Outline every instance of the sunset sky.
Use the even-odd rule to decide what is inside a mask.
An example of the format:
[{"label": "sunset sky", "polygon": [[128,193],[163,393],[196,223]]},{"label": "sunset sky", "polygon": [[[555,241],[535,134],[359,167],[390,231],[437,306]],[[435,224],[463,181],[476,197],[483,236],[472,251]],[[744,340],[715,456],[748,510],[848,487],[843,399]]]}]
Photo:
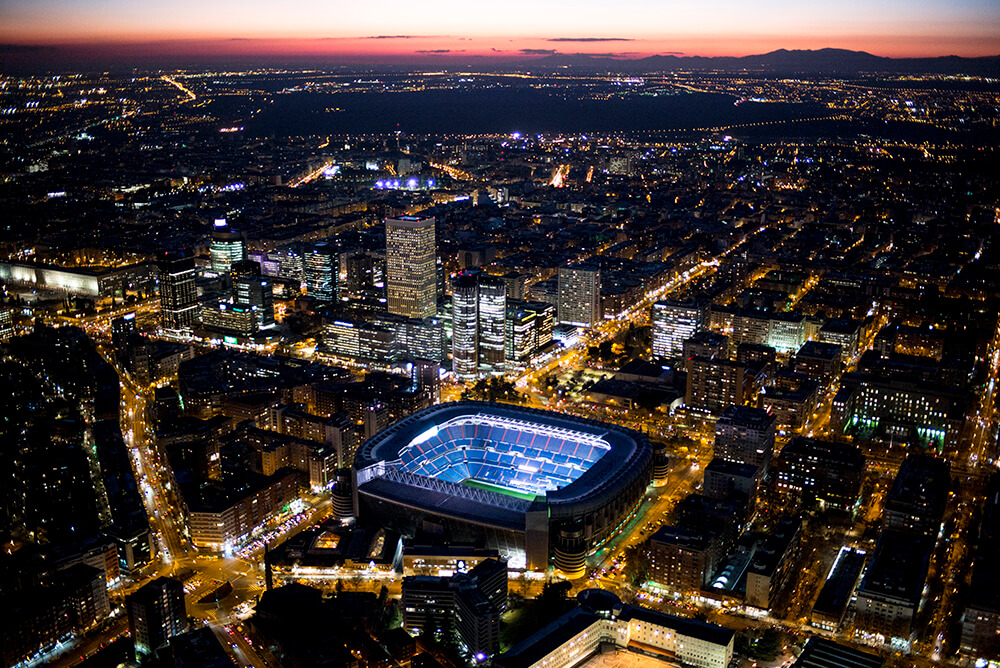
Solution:
[{"label": "sunset sky", "polygon": [[326,55],[348,59],[380,59],[482,57],[512,57],[551,52],[603,54],[630,58],[655,54],[714,55],[749,55],[781,48],[810,49],[829,47],[863,50],[883,56],[1000,55],[1000,0],[773,0],[761,3],[742,0],[548,0],[512,0],[490,3],[461,0],[297,0],[167,0],[155,3],[132,0],[1,0],[0,5],[0,43],[8,53],[30,46],[85,46],[126,55]]}]

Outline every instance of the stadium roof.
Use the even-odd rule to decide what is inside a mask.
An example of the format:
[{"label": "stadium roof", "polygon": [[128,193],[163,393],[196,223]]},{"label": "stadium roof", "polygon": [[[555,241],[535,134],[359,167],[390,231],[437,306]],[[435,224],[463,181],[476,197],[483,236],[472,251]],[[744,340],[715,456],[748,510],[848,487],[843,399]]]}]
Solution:
[{"label": "stadium roof", "polygon": [[[623,475],[628,475],[637,463],[645,464],[651,456],[651,446],[643,434],[607,423],[518,406],[481,402],[456,402],[430,407],[410,416],[372,437],[357,450],[354,467],[358,472],[373,466],[374,475],[359,475],[359,488],[381,494],[403,494],[373,484],[377,478],[401,488],[414,481],[443,493],[439,499],[428,498],[423,490],[413,502],[423,508],[430,502],[439,510],[447,511],[449,493],[468,495],[456,489],[467,477],[526,493],[510,496],[502,503],[517,516],[529,509],[531,494],[539,495],[533,504],[576,503],[620,483]],[[487,425],[491,429],[471,435],[454,428],[445,433],[445,425]],[[496,522],[505,523],[503,507],[483,511]],[[484,442],[492,460],[483,464]],[[454,508],[463,516],[478,508]],[[490,492],[476,489],[488,498]]]}]

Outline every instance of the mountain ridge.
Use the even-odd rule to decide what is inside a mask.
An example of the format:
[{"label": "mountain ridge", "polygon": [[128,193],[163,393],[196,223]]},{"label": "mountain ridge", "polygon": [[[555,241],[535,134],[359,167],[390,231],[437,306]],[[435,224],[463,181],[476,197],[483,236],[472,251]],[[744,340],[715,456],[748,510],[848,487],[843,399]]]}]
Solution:
[{"label": "mountain ridge", "polygon": [[553,54],[529,60],[521,60],[519,64],[537,67],[596,69],[626,73],[637,73],[679,69],[702,70],[710,69],[762,71],[792,73],[843,73],[856,74],[868,71],[872,72],[981,75],[1000,73],[1000,55],[970,58],[952,55],[946,56],[911,58],[894,58],[875,55],[867,52],[833,48],[800,50],[778,49],[767,53],[744,56],[692,56],[669,54],[630,59],[580,53],[574,54]]}]

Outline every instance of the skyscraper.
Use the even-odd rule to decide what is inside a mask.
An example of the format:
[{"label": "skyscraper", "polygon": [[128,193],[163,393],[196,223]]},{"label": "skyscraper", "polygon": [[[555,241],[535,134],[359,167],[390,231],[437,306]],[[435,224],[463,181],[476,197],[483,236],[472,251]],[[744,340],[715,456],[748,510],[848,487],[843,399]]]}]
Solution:
[{"label": "skyscraper", "polygon": [[560,268],[558,274],[558,296],[557,315],[559,323],[592,329],[601,319],[600,282],[600,266],[584,262]]},{"label": "skyscraper", "polygon": [[229,226],[225,218],[215,220],[210,247],[211,268],[214,273],[221,275],[229,272],[233,263],[246,259],[246,246],[244,236],[241,232]]},{"label": "skyscraper", "polygon": [[651,310],[652,338],[652,353],[658,357],[677,357],[683,354],[683,341],[704,330],[706,310],[704,304],[695,300],[685,301],[665,301],[654,303]]},{"label": "skyscraper", "polygon": [[176,252],[169,252],[159,262],[160,275],[159,290],[162,328],[166,330],[180,330],[189,329],[197,322],[199,309],[195,282],[196,278],[196,269],[192,257]]},{"label": "skyscraper", "polygon": [[460,272],[453,281],[452,289],[453,319],[453,368],[458,378],[470,378],[475,376],[480,368],[489,371],[501,366],[506,360],[506,326],[507,312],[506,287],[502,279],[484,273],[477,269]]},{"label": "skyscraper", "polygon": [[388,312],[421,319],[436,315],[436,242],[434,217],[403,216],[386,219],[386,264],[387,268],[386,285]]},{"label": "skyscraper", "polygon": [[488,369],[494,369],[503,364],[505,360],[506,285],[501,278],[484,274],[479,277],[478,302],[478,363]]},{"label": "skyscraper", "polygon": [[308,249],[304,258],[304,270],[307,288],[307,294],[320,301],[331,302],[339,297],[339,283],[340,261],[338,247],[328,242],[320,242]]},{"label": "skyscraper", "polygon": [[540,350],[551,344],[553,337],[554,322],[556,317],[556,307],[549,303],[537,301],[519,302],[519,307],[527,310],[535,314],[535,319],[533,326],[535,333],[534,335],[535,351]]},{"label": "skyscraper", "polygon": [[472,378],[477,374],[479,354],[478,337],[478,309],[479,305],[478,288],[478,270],[460,272],[452,282],[452,305],[453,309],[452,328],[453,370],[459,378]]},{"label": "skyscraper", "polygon": [[128,347],[138,335],[135,318],[135,312],[130,312],[119,318],[113,319],[111,323],[112,347],[115,353],[120,356],[125,353]]}]

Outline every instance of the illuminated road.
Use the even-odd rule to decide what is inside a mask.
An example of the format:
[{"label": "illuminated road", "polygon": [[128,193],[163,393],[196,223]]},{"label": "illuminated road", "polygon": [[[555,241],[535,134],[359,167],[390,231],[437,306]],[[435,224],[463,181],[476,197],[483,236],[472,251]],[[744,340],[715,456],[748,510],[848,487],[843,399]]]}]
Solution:
[{"label": "illuminated road", "polygon": [[452,166],[440,163],[431,162],[428,166],[443,171],[455,180],[464,181],[472,181],[476,180],[472,174]]},{"label": "illuminated road", "polygon": [[308,183],[320,177],[329,168],[334,165],[334,161],[330,160],[327,160],[318,168],[300,177],[289,182],[288,187],[292,188],[296,188]]},{"label": "illuminated road", "polygon": [[563,187],[565,180],[568,176],[572,166],[567,164],[562,164],[555,170],[551,179],[548,185],[558,188]]},{"label": "illuminated road", "polygon": [[235,662],[238,666],[260,668],[266,668],[271,665],[262,658],[252,646],[242,632],[230,626],[212,626],[213,631],[227,653]]},{"label": "illuminated road", "polygon": [[115,640],[128,633],[128,621],[124,613],[101,628],[100,632],[93,632],[89,634],[76,644],[55,655],[49,655],[44,665],[50,668],[67,668],[71,666],[78,665],[101,650]]},{"label": "illuminated road", "polygon": [[148,404],[151,389],[140,389],[127,375],[119,372],[122,402],[122,432],[132,453],[140,487],[157,543],[157,552],[165,565],[194,551],[183,532],[184,522],[180,511],[181,505],[172,486],[164,457],[157,446],[149,419],[150,408]]},{"label": "illuminated road", "polygon": [[[246,551],[241,558],[226,558],[211,554],[201,554],[188,540],[185,522],[164,456],[157,446],[148,406],[153,387],[141,388],[119,368],[108,347],[98,342],[98,351],[118,370],[121,390],[120,418],[123,436],[130,450],[140,490],[146,505],[154,539],[154,559],[150,565],[126,579],[122,589],[114,595],[129,594],[157,576],[172,576],[185,583],[187,613],[199,624],[211,626],[216,633],[230,634],[228,627],[249,612],[248,606],[263,592],[262,546],[256,545]],[[52,665],[69,666],[94,653],[127,631],[127,619],[122,615],[115,622],[88,635],[81,644],[70,647]],[[326,517],[330,511],[330,498],[312,496],[315,505],[289,526],[282,536],[292,535]],[[268,666],[242,637],[234,637],[222,644],[240,666]],[[87,329],[99,341],[108,338],[110,317],[106,321],[99,318],[75,319],[70,321]],[[233,591],[219,602],[201,603],[201,599],[226,582],[232,585]],[[285,520],[277,517],[274,523]]]},{"label": "illuminated road", "polygon": [[175,79],[165,75],[160,78],[167,83],[171,84],[186,95],[188,100],[193,100],[198,99],[196,95],[182,84]]},{"label": "illuminated road", "polygon": [[998,428],[999,423],[996,414],[998,394],[998,378],[1000,378],[1000,321],[990,343],[985,359],[988,366],[985,383],[980,391],[974,414],[970,414],[967,418],[964,442],[968,444],[969,449],[968,464],[973,467],[979,464],[993,464],[999,466],[997,446]]}]

